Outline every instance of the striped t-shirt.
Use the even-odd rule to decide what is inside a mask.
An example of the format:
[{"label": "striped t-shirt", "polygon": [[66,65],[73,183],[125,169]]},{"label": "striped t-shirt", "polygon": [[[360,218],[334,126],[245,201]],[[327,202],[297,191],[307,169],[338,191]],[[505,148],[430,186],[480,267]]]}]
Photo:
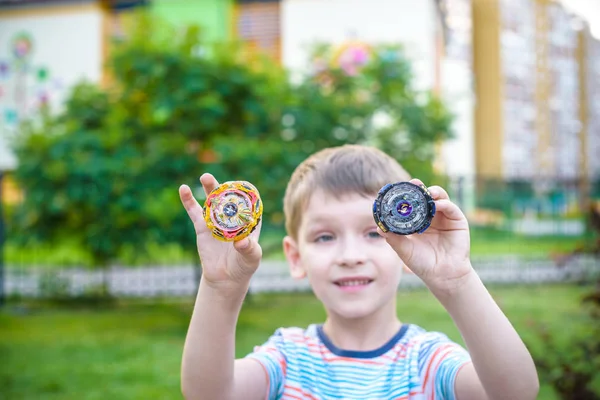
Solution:
[{"label": "striped t-shirt", "polygon": [[247,357],[259,361],[265,369],[269,383],[268,399],[404,399],[408,400],[435,399],[455,399],[454,388],[455,379],[460,368],[471,360],[466,350],[441,333],[426,331],[418,326],[405,324],[391,340],[379,349],[371,351],[349,351],[337,348],[326,336],[321,325],[314,324],[306,328],[279,328],[264,345],[258,346]]}]

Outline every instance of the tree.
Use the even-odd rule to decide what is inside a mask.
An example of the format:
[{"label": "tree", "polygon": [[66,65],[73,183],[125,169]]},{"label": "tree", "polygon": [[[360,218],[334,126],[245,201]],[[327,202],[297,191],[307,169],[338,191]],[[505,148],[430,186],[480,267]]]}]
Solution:
[{"label": "tree", "polygon": [[250,177],[272,203],[266,214],[268,226],[281,227],[283,220],[282,201],[286,183],[294,168],[310,154],[323,148],[348,143],[361,143],[373,145],[383,149],[403,164],[410,173],[426,182],[438,180],[433,169],[434,145],[450,137],[452,116],[439,99],[430,92],[419,92],[413,88],[410,64],[401,47],[396,45],[369,46],[361,43],[351,43],[345,46],[318,45],[313,52],[313,68],[297,85],[293,85],[284,103],[272,113],[277,119],[257,135],[245,135],[243,148],[226,136],[216,137],[213,143],[215,160],[210,167],[223,176],[236,178]]},{"label": "tree", "polygon": [[202,169],[202,159],[213,136],[238,137],[260,129],[268,118],[265,114],[267,100],[282,86],[271,71],[258,71],[237,60],[244,53],[232,44],[229,52],[219,48],[210,56],[201,55],[198,50],[202,44],[198,29],[190,26],[178,34],[163,27],[164,34],[148,38],[147,31],[154,20],[147,16],[137,19],[128,40],[116,44],[109,62],[112,84],[106,90],[84,82],[75,88],[62,114],[57,117],[48,116],[26,127],[15,147],[19,162],[15,177],[25,192],[25,200],[15,212],[14,234],[24,241],[33,239],[50,242],[72,239],[92,254],[95,266],[108,266],[126,246],[143,252],[147,243],[180,243],[191,249],[190,255],[195,254],[193,231],[178,199],[177,188],[180,183],[194,184]]},{"label": "tree", "polygon": [[116,262],[125,249],[143,252],[149,243],[177,243],[189,250],[190,257],[196,258],[192,228],[179,202],[177,188],[182,183],[194,184],[202,171],[211,171],[221,180],[246,179],[258,186],[265,205],[264,226],[279,229],[283,226],[282,200],[287,180],[296,166],[311,153],[325,147],[347,143],[370,143],[383,148],[403,163],[411,173],[427,181],[432,178],[433,144],[449,136],[450,115],[440,102],[428,93],[420,93],[411,88],[410,65],[399,47],[350,46],[341,51],[322,45],[315,53],[315,70],[296,84],[292,84],[285,70],[265,57],[237,43],[215,45],[203,41],[199,28],[191,26],[179,31],[144,14],[135,20],[126,38],[114,44],[109,61],[111,84],[105,88],[83,83],[74,90],[63,113],[56,117],[48,116],[24,129],[16,147],[19,163],[15,176],[25,193],[25,200],[15,212],[15,222],[22,241],[32,238],[51,243],[68,239],[74,241],[93,256],[94,265],[103,266]]}]

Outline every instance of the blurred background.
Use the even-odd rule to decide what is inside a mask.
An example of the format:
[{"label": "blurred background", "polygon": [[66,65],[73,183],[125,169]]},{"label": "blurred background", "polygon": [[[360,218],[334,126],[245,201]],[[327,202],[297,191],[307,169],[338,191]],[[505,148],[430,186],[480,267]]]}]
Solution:
[{"label": "blurred background", "polygon": [[[290,173],[304,158],[323,147],[361,142],[382,148],[428,185],[442,184],[467,215],[472,229],[471,245],[474,266],[532,351],[543,384],[539,399],[600,400],[600,0],[238,0],[0,0],[0,399],[179,399],[179,367],[184,340],[201,271],[192,227],[177,195],[179,184],[190,184],[201,203],[204,198],[197,178],[206,170],[222,181],[246,178],[258,187],[265,204],[262,244],[265,256],[243,308],[237,330],[237,356],[244,356],[280,326],[302,326],[324,319],[324,312],[304,281],[293,281],[288,275],[280,243],[284,235],[282,198]],[[449,316],[413,275],[404,277],[397,299],[402,320],[443,332],[463,343]]]}]

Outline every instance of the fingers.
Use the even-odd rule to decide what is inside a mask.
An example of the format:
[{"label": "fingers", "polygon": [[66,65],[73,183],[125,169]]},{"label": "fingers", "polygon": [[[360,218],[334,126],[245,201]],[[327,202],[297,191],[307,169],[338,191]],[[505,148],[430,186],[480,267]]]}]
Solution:
[{"label": "fingers", "polygon": [[239,257],[239,262],[241,266],[246,267],[253,267],[257,266],[260,261],[262,257],[262,249],[255,238],[250,236],[238,241],[233,243],[233,246],[238,253]]},{"label": "fingers", "polygon": [[259,240],[262,223],[262,219],[261,219],[253,232],[246,238],[234,243],[234,247],[248,262],[252,263],[256,261],[260,261],[262,254],[262,249],[259,244]]},{"label": "fingers", "polygon": [[261,230],[262,226],[262,217],[255,229],[249,236],[258,242],[259,240]]},{"label": "fingers", "polygon": [[428,188],[429,191],[431,195],[434,200],[448,200],[449,196],[447,192],[441,187],[436,185]]},{"label": "fingers", "polygon": [[[428,189],[431,195],[434,200],[443,199],[449,199],[449,196],[447,192],[442,187],[436,185],[428,187]],[[414,178],[416,179],[411,179],[410,182],[418,186],[426,186],[421,180]]]},{"label": "fingers", "polygon": [[[203,210],[202,206],[196,200],[189,186],[185,185],[181,185],[179,189],[179,193],[181,201],[188,214],[188,215],[194,224],[196,234],[199,234],[205,226]],[[212,190],[218,186],[218,183],[212,174],[206,173],[199,178],[206,195],[208,195]]]},{"label": "fingers", "polygon": [[[436,204],[436,208],[437,212],[443,213],[448,219],[453,220],[460,220],[465,218],[462,212],[459,207],[450,200],[447,191],[441,187],[437,185],[432,186],[428,187],[429,192]],[[421,185],[425,186],[421,180],[417,179],[413,179],[409,181],[416,185],[421,186]]]},{"label": "fingers", "polygon": [[195,226],[199,222],[203,220],[203,212],[202,208],[198,203],[194,197],[190,188],[186,185],[181,185],[179,189],[179,193],[180,199],[190,218]]},{"label": "fingers", "polygon": [[423,182],[419,179],[413,178],[415,179],[411,179],[409,182],[415,185],[420,186],[425,186]]},{"label": "fingers", "polygon": [[[460,220],[464,218],[463,214],[459,207],[451,201],[448,194],[446,190],[441,187],[437,185],[432,186],[428,187],[429,192],[436,204],[436,210],[444,214],[448,219],[455,220]],[[410,180],[410,182],[416,185],[421,186],[425,186],[421,180],[415,178]]]},{"label": "fingers", "polygon": [[206,195],[207,197],[219,184],[218,182],[211,173],[205,173],[200,177],[200,181],[202,185]]},{"label": "fingers", "polygon": [[466,218],[465,217],[459,207],[448,199],[435,200],[436,207],[436,211],[443,214],[450,220],[460,221]]}]

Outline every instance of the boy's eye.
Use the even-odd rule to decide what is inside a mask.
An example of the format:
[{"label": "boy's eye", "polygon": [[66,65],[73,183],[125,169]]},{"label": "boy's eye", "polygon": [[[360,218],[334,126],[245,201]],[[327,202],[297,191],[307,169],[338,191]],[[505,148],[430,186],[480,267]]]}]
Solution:
[{"label": "boy's eye", "polygon": [[382,237],[376,230],[374,231],[370,231],[368,234],[369,237],[372,238],[382,238]]},{"label": "boy's eye", "polygon": [[324,235],[319,235],[315,240],[315,242],[325,242],[333,240],[333,235],[327,234],[322,234]]}]

